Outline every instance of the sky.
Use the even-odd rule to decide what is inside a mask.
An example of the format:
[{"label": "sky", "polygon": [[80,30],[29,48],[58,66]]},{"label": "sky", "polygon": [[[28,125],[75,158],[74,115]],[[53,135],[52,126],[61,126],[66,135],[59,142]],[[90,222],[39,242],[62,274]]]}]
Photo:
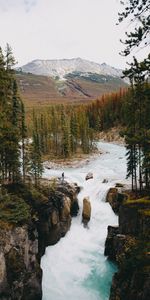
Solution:
[{"label": "sky", "polygon": [[[18,62],[18,66],[23,65],[35,59],[56,59],[82,57],[81,58],[100,63],[105,63],[118,68],[125,68],[127,59],[130,62],[130,58],[126,58],[119,55],[119,52],[124,48],[119,39],[124,39],[124,32],[129,29],[129,23],[126,22],[117,26],[118,12],[122,10],[119,0],[0,0],[0,46],[4,49],[7,42],[11,45],[15,57]],[[142,51],[136,50],[136,55],[140,60],[144,57],[146,50]]]}]

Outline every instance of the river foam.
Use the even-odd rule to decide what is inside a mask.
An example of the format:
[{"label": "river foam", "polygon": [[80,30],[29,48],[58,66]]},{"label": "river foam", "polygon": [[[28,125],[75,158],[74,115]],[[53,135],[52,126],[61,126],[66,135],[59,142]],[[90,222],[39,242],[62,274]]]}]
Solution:
[{"label": "river foam", "polygon": [[[43,279],[42,283],[43,295],[43,300],[108,300],[109,296],[109,292],[112,276],[117,268],[105,258],[103,254],[108,225],[117,225],[118,220],[108,203],[105,203],[105,197],[109,187],[114,186],[116,182],[127,183],[125,179],[126,171],[125,147],[107,143],[98,143],[98,147],[103,150],[103,154],[87,165],[81,168],[72,169],[66,168],[64,171],[66,181],[76,182],[82,189],[79,195],[79,199],[80,211],[78,217],[73,218],[71,228],[67,235],[63,238],[54,246],[47,247],[46,252],[42,259],[41,265],[43,270]],[[84,196],[89,196],[91,201],[92,211],[91,219],[89,223],[89,229],[83,227],[81,223],[82,202]],[[45,177],[57,176],[61,176],[62,169],[58,170],[45,170]],[[93,172],[93,179],[86,181],[85,177],[88,172]],[[109,181],[106,183],[102,183],[105,178]]]}]

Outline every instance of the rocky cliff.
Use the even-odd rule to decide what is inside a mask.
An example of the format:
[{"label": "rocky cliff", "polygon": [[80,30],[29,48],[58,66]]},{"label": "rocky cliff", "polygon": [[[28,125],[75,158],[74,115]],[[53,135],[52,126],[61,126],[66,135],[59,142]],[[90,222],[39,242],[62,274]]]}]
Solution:
[{"label": "rocky cliff", "polygon": [[[49,182],[43,187],[38,188],[38,190],[33,187],[26,186],[22,184],[5,186],[0,190],[0,204],[1,208],[0,217],[0,299],[5,300],[38,300],[42,299],[41,280],[42,282],[42,272],[40,268],[40,261],[41,257],[44,253],[46,246],[54,244],[62,237],[64,236],[69,229],[71,224],[71,217],[77,215],[79,209],[78,204],[77,195],[80,189],[74,184],[62,183],[58,181],[52,186]],[[13,198],[14,203],[11,202]],[[15,199],[17,200],[15,204]]]},{"label": "rocky cliff", "polygon": [[70,227],[71,223],[71,218],[77,215],[79,208],[77,197],[77,195],[79,192],[79,187],[75,184],[69,184],[65,181],[62,185],[59,181],[55,185],[55,186],[47,190],[48,197],[48,201],[46,203],[42,204],[37,208],[38,212],[38,220],[37,225],[39,237],[39,250],[40,258],[44,253],[46,246],[54,244],[58,242],[61,237],[65,236]]},{"label": "rocky cliff", "polygon": [[40,300],[42,296],[41,284],[42,272],[40,268],[39,262],[37,258],[38,252],[38,236],[37,229],[31,226],[27,225],[21,226],[13,226],[9,228],[1,228],[0,233],[0,299],[4,300],[6,299],[10,300],[13,299],[20,300],[18,299],[31,300]]},{"label": "rocky cliff", "polygon": [[136,200],[127,199],[127,195],[118,193],[116,189],[111,189],[107,196],[107,200],[116,211],[116,206],[119,217],[119,226],[117,227],[108,226],[108,234],[105,245],[105,254],[110,259],[118,264],[118,271],[113,277],[110,295],[110,300],[146,300],[150,299],[150,247],[149,243],[150,227],[150,201],[149,197]]}]

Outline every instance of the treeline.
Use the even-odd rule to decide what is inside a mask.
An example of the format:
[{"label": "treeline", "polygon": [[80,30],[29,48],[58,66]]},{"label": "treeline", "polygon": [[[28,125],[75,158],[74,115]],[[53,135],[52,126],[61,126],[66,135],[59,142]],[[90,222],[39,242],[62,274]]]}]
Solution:
[{"label": "treeline", "polygon": [[131,85],[131,87],[125,99],[122,107],[123,123],[125,129],[123,133],[125,137],[126,146],[127,152],[126,151],[127,161],[127,177],[131,177],[132,185],[132,190],[139,191],[145,190],[150,191],[150,84],[139,76]]},{"label": "treeline", "polygon": [[85,106],[74,106],[76,107],[61,105],[56,105],[48,108],[42,111],[41,113],[37,111],[33,111],[32,120],[29,127],[29,132],[32,133],[32,139],[36,136],[39,147],[43,155],[48,155],[59,157],[66,158],[78,152],[87,153],[91,152],[94,146],[95,137],[94,136],[94,130],[90,127],[89,122],[88,116],[85,112]]},{"label": "treeline", "polygon": [[118,93],[113,93],[109,95],[104,96],[98,100],[94,101],[90,104],[74,105],[59,105],[51,106],[41,111],[35,110],[30,117],[30,123],[28,127],[29,135],[32,136],[32,140],[35,140],[37,144],[37,148],[41,151],[42,155],[47,155],[60,157],[65,158],[70,157],[78,152],[83,153],[90,153],[96,147],[96,143],[99,131],[111,128],[120,124],[120,114],[123,97],[125,97],[126,91],[121,89]]},{"label": "treeline", "polygon": [[22,102],[18,94],[16,81],[12,67],[14,66],[15,62],[11,49],[8,44],[4,55],[0,47],[0,177],[2,182],[6,180],[15,182],[20,176],[20,143],[25,138],[25,130],[26,132],[25,124],[24,107]]},{"label": "treeline", "polygon": [[0,183],[15,182],[21,180],[25,181],[28,175],[32,175],[36,184],[37,184],[43,170],[42,162],[43,156],[68,158],[77,153],[90,153],[95,147],[95,142],[97,138],[97,132],[115,125],[119,122],[119,109],[124,92],[122,91],[102,98],[89,104],[81,105],[60,105],[50,106],[41,112],[37,111],[33,111],[32,116],[30,114],[30,122],[25,123],[26,119],[24,105],[19,96],[15,77],[15,73],[14,69],[15,61],[10,45],[7,45],[5,54],[0,47]]},{"label": "treeline", "polygon": [[126,75],[130,77],[131,85],[127,90],[120,89],[119,93],[113,93],[103,96],[99,99],[84,105],[58,105],[47,107],[41,111],[37,110],[27,115],[28,122],[26,128],[25,119],[26,119],[24,106],[19,96],[13,68],[15,63],[11,48],[8,44],[4,55],[0,47],[0,183],[15,182],[19,180],[25,181],[27,175],[32,175],[36,184],[37,184],[43,170],[42,162],[43,158],[59,157],[64,158],[71,157],[77,153],[89,153],[95,148],[99,132],[120,125],[124,128],[122,135],[124,135],[127,149],[127,177],[131,176],[132,184],[132,189],[137,191],[138,186],[141,192],[144,189],[150,190],[150,85],[140,73]]},{"label": "treeline", "polygon": [[124,100],[128,91],[127,89],[122,89],[122,88],[117,92],[116,92],[104,95],[99,99],[98,99],[87,105],[86,109],[90,127],[97,131],[97,132],[109,129],[115,126],[118,126],[122,124],[122,108]]},{"label": "treeline", "polygon": [[34,143],[30,143],[30,147],[28,146],[27,139],[27,130],[25,122],[25,111],[23,103],[20,98],[18,92],[17,85],[15,77],[15,72],[13,68],[15,64],[15,59],[13,55],[11,47],[7,44],[4,54],[0,47],[0,183],[12,183],[17,182],[21,180],[25,181],[26,174],[33,174],[36,181],[42,171],[42,166],[40,163],[40,158],[36,159],[37,153],[35,148]]},{"label": "treeline", "polygon": [[[132,186],[132,190],[136,191],[150,190],[150,83],[141,72],[135,72],[133,67],[132,74],[131,71],[124,74],[129,78],[131,83],[129,88],[125,90],[120,90],[120,92],[109,95],[101,98],[101,99],[94,102],[88,106],[89,125],[93,128],[99,131],[111,128],[118,125],[124,128],[120,134],[124,136],[126,145],[127,169],[127,178],[131,177]],[[135,59],[135,65],[139,64]]]},{"label": "treeline", "polygon": [[150,85],[140,74],[136,76],[130,87],[126,90],[122,89],[117,93],[113,93],[103,96],[89,104],[69,106],[61,105],[50,107],[44,112],[36,114],[34,111],[32,124],[33,128],[33,137],[37,135],[38,146],[42,154],[48,154],[50,153],[59,157],[68,157],[81,150],[84,153],[89,153],[95,147],[95,143],[99,132],[103,130],[107,130],[115,126],[120,126],[125,129],[120,134],[125,137],[127,162],[127,177],[131,177],[132,185],[132,190],[150,190]]}]

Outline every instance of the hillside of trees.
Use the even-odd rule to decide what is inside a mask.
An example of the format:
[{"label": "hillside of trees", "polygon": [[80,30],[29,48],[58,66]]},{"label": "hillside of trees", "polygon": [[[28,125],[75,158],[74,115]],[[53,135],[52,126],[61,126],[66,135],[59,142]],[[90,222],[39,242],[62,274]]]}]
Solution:
[{"label": "hillside of trees", "polygon": [[107,75],[91,74],[87,77],[82,75],[79,73],[68,74],[64,81],[56,77],[54,80],[54,78],[42,75],[37,75],[30,73],[24,73],[20,71],[16,71],[16,76],[18,87],[19,92],[22,99],[24,103],[26,108],[30,109],[34,107],[36,109],[40,106],[41,108],[46,106],[65,103],[68,104],[83,104],[88,103],[100,96],[107,93],[114,92],[118,91],[120,87],[124,88],[129,85],[123,81],[123,79]]},{"label": "hillside of trees", "polygon": [[79,152],[88,154],[95,149],[98,135],[99,132],[117,126],[121,125],[124,129],[121,133],[125,138],[127,150],[127,176],[131,176],[132,185],[132,189],[137,190],[138,184],[141,190],[145,188],[149,190],[150,186],[150,92],[150,86],[147,80],[140,75],[131,77],[134,81],[129,89],[121,89],[117,92],[104,95],[98,99],[88,104],[70,105],[52,105],[48,107],[27,112],[27,117],[25,113],[24,105],[18,93],[17,84],[13,67],[15,63],[11,48],[8,44],[4,55],[0,49],[0,153],[0,179],[2,183],[7,182],[15,182],[19,180],[25,181],[26,175],[33,175],[36,185],[43,171],[42,162],[45,157],[54,157],[68,158]]}]

